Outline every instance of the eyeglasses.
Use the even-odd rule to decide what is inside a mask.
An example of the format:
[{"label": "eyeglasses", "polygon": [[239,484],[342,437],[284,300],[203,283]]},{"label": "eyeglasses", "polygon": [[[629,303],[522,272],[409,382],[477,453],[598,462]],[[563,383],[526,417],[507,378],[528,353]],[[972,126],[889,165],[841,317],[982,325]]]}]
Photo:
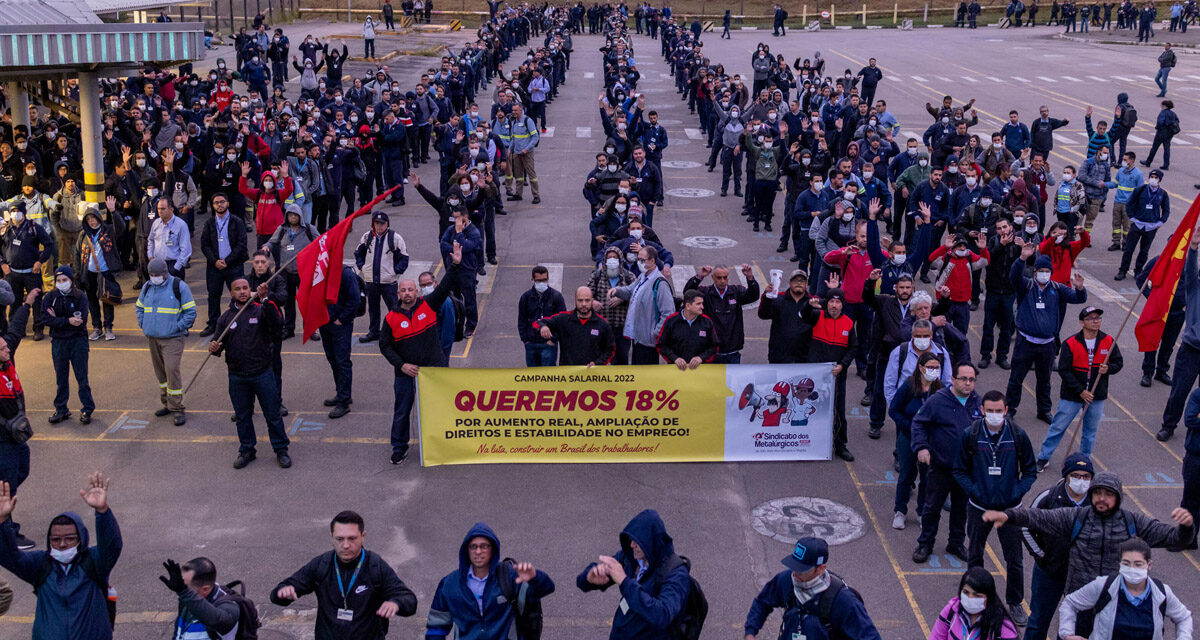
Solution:
[{"label": "eyeglasses", "polygon": [[475,544],[468,545],[468,551],[485,551],[491,549],[491,545],[488,543],[479,543]]},{"label": "eyeglasses", "polygon": [[976,381],[976,377],[955,377],[954,379],[958,381],[966,382],[970,382],[972,383]]}]

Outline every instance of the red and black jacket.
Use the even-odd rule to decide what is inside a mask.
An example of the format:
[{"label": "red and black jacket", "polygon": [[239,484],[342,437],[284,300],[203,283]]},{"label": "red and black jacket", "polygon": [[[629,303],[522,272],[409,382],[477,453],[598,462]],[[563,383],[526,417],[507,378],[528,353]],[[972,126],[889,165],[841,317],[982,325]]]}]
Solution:
[{"label": "red and black jacket", "polygon": [[673,363],[678,359],[689,361],[696,356],[703,362],[711,362],[718,352],[719,345],[714,324],[708,316],[702,314],[689,324],[680,311],[665,318],[656,342],[659,353],[667,363]]},{"label": "red and black jacket", "polygon": [[448,361],[441,345],[441,337],[436,309],[440,309],[449,295],[454,278],[452,273],[458,266],[453,264],[430,295],[418,298],[413,308],[405,312],[399,304],[387,314],[381,329],[380,346],[381,353],[394,368],[397,376],[402,375],[401,366],[407,363],[419,366],[448,366]]},{"label": "red and black jacket", "polygon": [[612,329],[607,321],[594,312],[585,319],[578,316],[575,310],[558,313],[551,316],[533,321],[532,326],[536,332],[543,326],[549,327],[559,346],[559,364],[563,366],[574,365],[605,365],[610,363],[615,354],[615,341]]},{"label": "red and black jacket", "polygon": [[843,365],[843,372],[852,362],[858,343],[853,320],[843,313],[836,318],[832,318],[823,310],[807,305],[802,311],[805,320],[813,325],[807,362],[832,362]]},{"label": "red and black jacket", "polygon": [[[1110,335],[1101,331],[1097,333],[1095,349],[1089,354],[1082,331],[1063,341],[1060,351],[1058,369],[1062,380],[1061,389],[1062,399],[1078,403],[1084,402],[1079,394],[1086,390],[1099,378],[1093,391],[1095,401],[1107,399],[1108,379],[1120,371],[1124,363],[1118,346]],[[1098,367],[1108,357],[1108,374],[1100,375]]]}]

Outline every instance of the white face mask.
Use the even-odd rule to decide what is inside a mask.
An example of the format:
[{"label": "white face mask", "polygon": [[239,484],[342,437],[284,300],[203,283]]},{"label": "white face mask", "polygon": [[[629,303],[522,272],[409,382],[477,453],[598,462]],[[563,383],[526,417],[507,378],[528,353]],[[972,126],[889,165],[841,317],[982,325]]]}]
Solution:
[{"label": "white face mask", "polygon": [[911,148],[906,149],[908,155],[911,156],[916,156],[918,153],[918,149],[915,147]]},{"label": "white face mask", "polygon": [[842,218],[844,222],[850,222],[854,219],[854,215],[852,212],[848,212],[843,214]]},{"label": "white face mask", "polygon": [[137,159],[136,161],[135,159],[135,164],[140,168],[145,167],[147,162],[143,159]]},{"label": "white face mask", "polygon": [[1065,237],[1066,236],[1060,235],[1056,236],[1055,237],[1055,242],[1056,244],[1060,244],[1064,241]]},{"label": "white face mask", "polygon": [[923,369],[923,375],[926,381],[932,382],[940,379],[941,373],[940,369]]},{"label": "white face mask", "polygon": [[993,148],[998,151],[1004,146],[1000,143],[993,143]]},{"label": "white face mask", "polygon": [[460,184],[460,190],[465,194],[469,193],[471,190],[471,185],[469,184]]},{"label": "white face mask", "polygon": [[153,198],[158,196],[159,192],[157,189],[148,189],[147,191],[147,195],[149,198]]},{"label": "white face mask", "polygon": [[977,178],[972,176],[965,177],[965,182],[968,187],[974,187],[977,182]]},{"label": "white face mask", "polygon": [[869,182],[873,179],[874,173],[872,172],[863,172],[862,177],[865,182]]},{"label": "white face mask", "polygon": [[[627,262],[633,262],[637,261],[637,253],[627,252],[625,257]],[[639,261],[639,265],[641,264]]]},{"label": "white face mask", "polygon": [[918,164],[920,167],[924,167],[928,165],[928,161],[925,159],[920,159],[919,161],[918,159]]},{"label": "white face mask", "polygon": [[893,254],[891,258],[893,264],[899,266],[904,264],[906,260],[906,254]]},{"label": "white face mask", "polygon": [[965,257],[968,255],[969,251],[966,249],[957,249],[954,254],[958,257]]},{"label": "white face mask", "polygon": [[958,172],[958,166],[956,165],[949,165],[951,166],[947,167],[947,172],[951,174],[957,174]]},{"label": "white face mask", "polygon": [[943,117],[942,116],[941,121],[943,124],[948,124],[950,120],[949,117]]},{"label": "white face mask", "polygon": [[1074,174],[1070,173],[1065,173],[1065,171],[1062,175],[1062,178],[1063,182],[1071,182],[1074,178]]},{"label": "white face mask", "polygon": [[1024,219],[1024,216],[1014,216],[1013,220],[1014,224],[1014,225],[1019,226],[1023,223]]},{"label": "white face mask", "polygon": [[981,613],[986,607],[986,597],[969,597],[960,592],[960,605],[965,612],[971,615],[975,615]]},{"label": "white face mask", "polygon": [[1130,566],[1121,565],[1119,569],[1120,575],[1126,582],[1134,584],[1140,584],[1146,581],[1148,577],[1148,568],[1138,568]]},{"label": "white face mask", "polygon": [[263,184],[264,189],[272,189],[274,186],[274,182],[269,180],[268,181],[264,181]]},{"label": "white face mask", "polygon": [[768,113],[768,118],[771,122],[772,121],[776,120],[778,114],[774,113]]},{"label": "white face mask", "polygon": [[[624,213],[627,209],[627,205],[622,203],[618,203],[614,205],[615,210],[620,213]],[[637,237],[640,237],[640,231],[639,229]],[[631,237],[633,234],[632,230],[630,233]]]},{"label": "white face mask", "polygon": [[181,142],[177,142],[175,143],[174,144],[174,148],[177,150],[182,151],[185,145]]},{"label": "white face mask", "polygon": [[1035,274],[1035,278],[1038,284],[1044,285],[1050,282],[1051,272],[1040,271]]},{"label": "white face mask", "polygon": [[549,286],[548,282],[534,282],[533,287],[537,292],[542,293],[546,291]]},{"label": "white face mask", "polygon": [[420,294],[423,296],[428,296],[432,294],[435,288],[433,285],[429,285],[420,288]]},{"label": "white face mask", "polygon": [[1159,182],[1158,178],[1150,178],[1146,181],[1149,186],[1156,187],[1158,186]]},{"label": "white face mask", "polygon": [[918,351],[925,351],[929,349],[932,342],[932,338],[913,338],[913,347]]},{"label": "white face mask", "polygon": [[856,192],[848,191],[850,192],[844,192],[844,199],[848,202],[853,202],[856,196]]},{"label": "white face mask", "polygon": [[637,265],[640,272],[645,273],[650,269],[656,265],[654,265],[642,260],[638,260]]},{"label": "white face mask", "polygon": [[58,290],[63,293],[68,293],[71,289],[72,284],[70,281],[62,282],[58,282],[56,281],[55,285]]},{"label": "white face mask", "polygon": [[1068,478],[1068,486],[1071,491],[1078,495],[1084,495],[1089,491],[1091,484],[1091,480],[1079,478]]},{"label": "white face mask", "polygon": [[614,164],[609,164],[611,165],[607,165],[607,171],[611,173],[615,172],[617,171],[619,167],[618,166]]},{"label": "white face mask", "polygon": [[641,240],[643,236],[643,229],[630,229],[629,232],[630,237],[636,240]]},{"label": "white face mask", "polygon": [[1037,227],[1035,226],[1026,226],[1025,229],[1026,233],[1032,235],[1037,233]]},{"label": "white face mask", "polygon": [[991,198],[981,198],[979,201],[980,206],[984,208],[990,207],[992,203]]},{"label": "white face mask", "polygon": [[69,564],[74,560],[78,553],[78,547],[77,546],[64,550],[60,550],[51,548],[49,552],[53,559],[63,564]]},{"label": "white face mask", "polygon": [[801,161],[802,165],[807,166],[811,164],[811,158],[805,157],[800,159],[802,160]]},{"label": "white face mask", "polygon": [[817,181],[813,181],[812,185],[815,191],[819,191],[822,190],[823,186],[823,182]]},{"label": "white face mask", "polygon": [[1004,422],[1005,416],[1003,412],[998,413],[994,412],[987,412],[984,417],[987,424],[992,427],[1000,427]]},{"label": "white face mask", "polygon": [[10,215],[13,222],[20,224],[25,218],[24,212],[18,211],[12,211]]}]

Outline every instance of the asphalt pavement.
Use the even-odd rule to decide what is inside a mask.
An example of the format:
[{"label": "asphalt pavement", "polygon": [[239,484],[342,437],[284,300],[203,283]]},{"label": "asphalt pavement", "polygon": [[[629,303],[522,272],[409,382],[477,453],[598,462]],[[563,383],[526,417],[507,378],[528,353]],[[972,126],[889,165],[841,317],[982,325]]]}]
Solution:
[{"label": "asphalt pavement", "polygon": [[[618,549],[617,533],[642,508],[659,509],[679,552],[690,557],[711,604],[705,637],[739,637],[748,604],[799,535],[814,532],[837,537],[829,565],[860,591],[884,638],[924,638],[966,567],[943,553],[945,532],[927,566],[910,561],[919,527],[911,516],[904,532],[890,529],[894,483],[890,422],[883,440],[867,440],[865,410],[856,405],[864,383],[850,378],[850,445],[858,460],[800,463],[456,466],[432,468],[388,463],[393,374],[374,344],[354,345],[355,404],[348,417],[330,421],[320,400],[333,394],[332,378],[318,343],[284,342],[284,395],[295,466],[285,472],[266,456],[241,471],[230,468],[237,449],[223,361],[208,361],[184,399],[190,419],[184,428],[153,416],[158,392],[130,303],[118,309],[117,341],[92,343],[91,378],[99,409],[92,424],[46,424],[54,388],[48,342],[23,342],[15,357],[36,431],[31,476],[21,488],[17,518],[42,549],[49,520],[61,510],[86,508],[75,493],[93,468],[113,475],[110,502],[124,532],[125,550],[111,580],[120,595],[117,638],[162,638],[175,612],[175,598],[156,580],[162,560],[208,556],[217,563],[220,580],[245,579],[266,623],[263,639],[311,638],[314,600],[309,596],[285,610],[267,603],[267,590],[329,545],[327,522],[339,509],[357,509],[367,518],[367,546],[384,555],[419,596],[418,616],[393,623],[394,638],[420,634],[438,578],[457,566],[458,545],[472,522],[485,520],[500,534],[506,555],[532,562],[555,578],[559,590],[546,601],[546,638],[605,639],[617,596],[579,593],[573,578],[589,561]],[[922,105],[951,93],[957,102],[975,97],[981,123],[972,131],[986,135],[1015,107],[1027,121],[1042,103],[1072,125],[1057,132],[1051,163],[1055,171],[1084,159],[1083,110],[1091,104],[1100,118],[1111,113],[1117,91],[1128,91],[1142,118],[1129,140],[1140,158],[1148,149],[1156,106],[1156,49],[1094,45],[1053,39],[1054,28],[1018,30],[858,30],[770,36],[766,31],[735,31],[732,41],[705,34],[706,54],[732,72],[749,73],[749,54],[761,39],[790,59],[821,50],[832,72],[858,68],[875,56],[886,74],[879,91],[907,133],[920,134],[931,122]],[[475,337],[455,346],[451,367],[521,367],[524,351],[516,333],[516,303],[537,263],[550,266],[552,284],[568,296],[592,269],[588,252],[588,209],[579,191],[604,139],[595,103],[602,86],[598,37],[578,36],[566,87],[549,109],[549,128],[536,154],[542,204],[508,203],[509,216],[497,218],[500,263],[479,283],[481,321]],[[700,165],[708,156],[695,119],[675,92],[656,42],[638,35],[634,44],[648,106],[657,109],[672,141],[665,157],[666,203],[655,212],[655,229],[675,255],[678,284],[702,265],[750,263],[760,279],[771,268],[789,269],[774,234],[753,233],[739,215],[740,199],[718,197],[719,177]],[[1154,440],[1168,388],[1138,388],[1140,357],[1129,329],[1120,341],[1127,367],[1112,383],[1095,455],[1096,467],[1119,472],[1126,484],[1126,506],[1165,520],[1180,498],[1182,437],[1165,444]],[[1196,194],[1200,106],[1200,66],[1182,53],[1168,92],[1184,125],[1164,184],[1177,220]],[[1093,303],[1106,309],[1104,329],[1113,334],[1136,298],[1131,281],[1112,282],[1119,254],[1104,252],[1111,229],[1107,214],[1096,222],[1095,244],[1078,258]],[[435,213],[409,188],[408,206],[384,208],[406,239],[414,268],[439,268]],[[1154,571],[1193,608],[1200,604],[1196,552],[1155,555]],[[18,585],[12,612],[0,621],[0,638],[28,637],[35,604],[30,590]],[[748,312],[745,362],[765,362],[768,326]],[[409,86],[435,58],[397,58],[392,69]],[[205,339],[191,337],[183,360],[186,380],[205,362]],[[1032,420],[1030,396],[1017,419],[1037,444],[1047,426]],[[979,391],[1003,387],[1008,373],[994,366],[981,373]],[[193,266],[190,276],[204,318],[202,266]],[[1062,452],[1033,492],[1057,481]],[[693,237],[726,238],[736,244],[719,250]],[[977,345],[982,310],[972,316],[972,344]],[[996,573],[998,546],[994,538],[986,566]],[[436,164],[417,170],[426,181],[436,181]],[[405,48],[404,37],[378,45],[379,49]],[[332,33],[355,33],[356,27],[343,25]],[[763,633],[775,634],[777,616]]]}]

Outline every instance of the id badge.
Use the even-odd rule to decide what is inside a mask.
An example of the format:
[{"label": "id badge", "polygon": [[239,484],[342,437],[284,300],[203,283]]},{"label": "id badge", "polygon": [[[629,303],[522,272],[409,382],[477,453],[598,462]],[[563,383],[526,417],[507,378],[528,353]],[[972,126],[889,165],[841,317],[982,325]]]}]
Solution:
[{"label": "id badge", "polygon": [[21,246],[21,240],[17,239],[13,239],[12,241],[12,245],[15,246]]},{"label": "id badge", "polygon": [[294,247],[294,245],[287,245],[286,247],[286,251],[291,252],[295,250]]},{"label": "id badge", "polygon": [[1045,309],[1046,307],[1045,303],[1041,302],[1037,302],[1036,304],[1035,302],[1035,308],[1041,310],[1041,309]]},{"label": "id badge", "polygon": [[354,613],[352,609],[339,608],[337,611],[337,621],[352,621],[354,617]]},{"label": "id badge", "polygon": [[623,614],[627,614],[630,608],[626,599],[622,598],[619,604],[620,609]]},{"label": "id badge", "polygon": [[988,476],[998,476],[1002,475],[1002,468],[998,466],[988,466]]}]

